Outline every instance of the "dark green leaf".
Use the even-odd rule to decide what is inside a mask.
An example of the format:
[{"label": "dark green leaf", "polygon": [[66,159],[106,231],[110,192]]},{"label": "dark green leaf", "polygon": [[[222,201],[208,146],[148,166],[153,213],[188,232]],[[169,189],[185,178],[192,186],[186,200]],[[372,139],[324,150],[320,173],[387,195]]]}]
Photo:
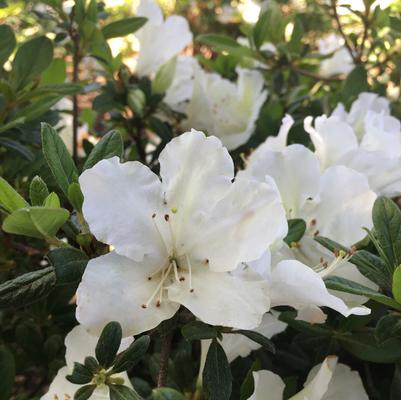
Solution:
[{"label": "dark green leaf", "polygon": [[0,67],[1,69],[3,65],[8,59],[12,53],[16,45],[16,41],[14,33],[11,27],[7,25],[3,24],[5,25],[0,25]]},{"label": "dark green leaf", "polygon": [[76,391],[74,396],[74,400],[85,400],[89,399],[95,390],[97,386],[95,385],[87,385],[80,388]]},{"label": "dark green leaf", "polygon": [[369,333],[351,333],[353,334],[337,336],[337,338],[345,349],[362,360],[378,363],[392,363],[401,360],[401,342],[397,339],[390,339],[382,344],[377,343],[373,334]]},{"label": "dark green leaf", "polygon": [[335,276],[331,276],[324,279],[325,284],[328,289],[336,290],[348,293],[364,296],[379,303],[384,304],[397,310],[401,310],[401,305],[399,304],[393,299],[380,293],[377,291],[344,278],[339,277]]},{"label": "dark green leaf", "polygon": [[132,343],[125,351],[118,355],[114,364],[113,369],[113,373],[117,373],[122,372],[128,370],[134,366],[146,353],[148,349],[150,342],[150,336],[144,335],[139,338]]},{"label": "dark green leaf", "polygon": [[251,367],[248,372],[241,386],[240,395],[240,400],[247,400],[250,398],[254,391],[254,383],[253,372],[261,369],[261,364],[259,360],[257,360],[253,362]]},{"label": "dark green leaf", "polygon": [[217,337],[218,333],[215,327],[204,323],[200,321],[191,321],[184,326],[181,331],[185,339],[190,340],[195,340],[212,339]]},{"label": "dark green leaf", "polygon": [[92,356],[87,356],[84,361],[84,364],[88,371],[89,371],[93,374],[95,374],[97,372],[98,372],[100,366],[96,359]]},{"label": "dark green leaf", "polygon": [[34,157],[34,155],[30,149],[26,146],[23,145],[19,142],[6,137],[0,137],[0,145],[13,150],[17,152],[27,160],[29,161],[33,161]]},{"label": "dark green leaf", "polygon": [[77,249],[73,248],[59,248],[49,252],[48,257],[51,264],[53,265],[58,285],[63,285],[76,283],[80,282],[84,271],[88,262],[88,257],[81,251]]},{"label": "dark green leaf", "polygon": [[48,294],[54,288],[56,281],[56,277],[52,267],[48,267],[40,270],[23,274],[12,280],[7,281],[0,285],[0,308],[11,307],[23,307],[40,299]]},{"label": "dark green leaf", "polygon": [[109,386],[110,392],[110,400],[143,400],[141,396],[132,389],[126,386],[120,385],[111,385]]},{"label": "dark green leaf", "polygon": [[390,400],[397,400],[401,399],[401,365],[397,364],[395,367],[393,378],[391,385],[391,387]]},{"label": "dark green leaf", "polygon": [[228,36],[217,34],[204,34],[197,37],[197,41],[211,47],[215,50],[219,52],[225,51],[231,54],[240,56],[253,57],[255,56],[255,53],[249,48],[242,46],[234,39]]},{"label": "dark green leaf", "polygon": [[25,87],[35,79],[48,68],[52,61],[53,55],[53,43],[45,36],[40,36],[29,40],[22,44],[18,49],[12,64],[11,81],[12,86],[16,89],[19,90]]},{"label": "dark green leaf", "polygon": [[401,304],[401,266],[400,264],[395,270],[393,274],[392,281],[392,292],[394,297],[397,302]]},{"label": "dark green leaf", "polygon": [[41,131],[42,141],[42,148],[44,156],[51,171],[56,181],[66,196],[68,196],[68,189],[70,184],[78,181],[78,171],[65,145],[54,129],[49,125],[43,122]]},{"label": "dark green leaf", "polygon": [[343,251],[349,254],[350,250],[350,249],[328,238],[320,236],[317,236],[313,238],[321,245],[329,250],[334,253],[339,251]]},{"label": "dark green leaf", "polygon": [[171,388],[157,388],[159,389],[154,389],[152,392],[152,400],[185,400],[186,398],[185,396],[176,390]]},{"label": "dark green leaf", "polygon": [[253,40],[255,45],[258,50],[265,41],[267,39],[270,27],[270,15],[269,11],[264,11],[266,12],[261,13],[257,22],[254,27],[252,34],[253,34]]},{"label": "dark green leaf", "polygon": [[4,346],[0,346],[0,400],[10,400],[12,391],[14,384],[15,372],[15,363],[13,354]]},{"label": "dark green leaf", "polygon": [[95,164],[101,160],[110,158],[116,156],[121,158],[123,151],[123,141],[120,133],[116,131],[110,131],[97,143],[89,155],[84,165],[83,170],[93,167]]},{"label": "dark green leaf", "polygon": [[397,313],[391,313],[382,317],[378,322],[375,329],[375,336],[379,344],[386,341],[386,340],[394,338],[401,338],[401,315]]},{"label": "dark green leaf", "polygon": [[232,392],[232,377],[230,367],[224,350],[217,340],[213,339],[207,354],[203,375],[203,381],[204,387],[208,400],[229,400]]},{"label": "dark green leaf", "polygon": [[71,204],[74,208],[76,210],[81,213],[82,213],[82,207],[84,199],[84,197],[82,191],[81,191],[79,183],[73,182],[75,183],[70,184],[69,188],[68,189],[68,198]]},{"label": "dark green leaf", "polygon": [[306,224],[304,220],[300,219],[291,219],[289,220],[288,221],[288,233],[284,240],[290,247],[292,243],[295,243],[301,240],[305,232],[306,228]]},{"label": "dark green leaf", "polygon": [[97,344],[95,349],[96,357],[100,365],[106,368],[110,367],[113,363],[121,343],[122,335],[122,330],[120,325],[118,322],[112,321],[105,326],[100,336]]},{"label": "dark green leaf", "polygon": [[34,206],[42,206],[49,193],[46,183],[39,176],[35,176],[31,182],[29,192],[31,203]]},{"label": "dark green leaf", "polygon": [[0,206],[10,213],[19,209],[29,206],[29,205],[18,192],[14,189],[12,187],[6,180],[0,177]]},{"label": "dark green leaf", "polygon": [[347,101],[352,98],[357,96],[359,93],[370,90],[367,81],[367,75],[366,71],[364,67],[360,65],[358,65],[349,73],[344,83],[342,94],[345,101]]},{"label": "dark green leaf", "polygon": [[229,333],[237,334],[241,334],[245,336],[255,342],[259,344],[263,347],[268,351],[274,354],[275,352],[275,347],[272,341],[263,335],[257,332],[249,330],[234,330]]},{"label": "dark green leaf", "polygon": [[374,227],[374,234],[377,239],[384,254],[389,267],[393,270],[399,265],[401,264],[401,212],[396,204],[390,199],[383,197],[378,197],[375,202],[373,208],[373,213],[372,215]]},{"label": "dark green leaf", "polygon": [[302,21],[298,16],[296,16],[294,21],[294,25],[292,33],[291,38],[287,46],[288,50],[295,53],[299,53],[301,51],[302,45],[302,38],[304,34],[304,31]]},{"label": "dark green leaf", "polygon": [[90,383],[93,377],[92,371],[88,370],[86,366],[81,364],[77,362],[74,362],[74,365],[73,370],[71,374],[66,376],[66,378],[69,382],[80,385]]},{"label": "dark green leaf", "polygon": [[143,17],[130,17],[124,19],[115,21],[110,23],[106,25],[102,28],[102,32],[105,39],[109,39],[117,37],[121,37],[135,32],[143,26],[147,22],[147,18]]}]

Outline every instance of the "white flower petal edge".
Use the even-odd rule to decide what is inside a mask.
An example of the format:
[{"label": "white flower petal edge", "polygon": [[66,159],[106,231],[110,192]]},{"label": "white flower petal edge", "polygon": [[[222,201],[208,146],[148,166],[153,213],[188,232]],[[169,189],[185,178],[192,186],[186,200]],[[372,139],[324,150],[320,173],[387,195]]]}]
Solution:
[{"label": "white flower petal edge", "polygon": [[271,269],[269,283],[269,295],[271,299],[271,306],[289,305],[299,311],[298,318],[311,323],[323,323],[326,318],[325,314],[320,310],[320,307],[328,307],[337,311],[345,316],[353,315],[368,315],[371,310],[363,306],[349,308],[341,299],[329,293],[321,277],[309,267],[295,260],[286,260],[280,262]]},{"label": "white flower petal edge", "polygon": [[[61,368],[51,384],[47,393],[40,400],[52,400],[56,398],[60,399],[72,399],[75,392],[81,387],[67,381],[66,376],[72,373],[74,362],[84,363],[85,356],[95,356],[95,348],[97,343],[98,337],[89,334],[82,325],[77,325],[67,335],[65,339],[66,353],[66,366]],[[108,387],[104,386],[98,386],[90,398],[92,400],[98,400],[109,399],[109,392]],[[122,341],[119,352],[123,351],[135,340],[131,337],[125,337]],[[132,387],[129,379],[126,373],[121,373],[114,376],[123,378],[126,386]]]},{"label": "white flower petal edge", "polygon": [[[329,356],[320,364],[315,366],[310,372],[304,386],[304,389],[292,396],[289,400],[353,400],[367,400],[368,398],[360,377],[357,371],[353,371],[346,365],[337,362],[337,356]],[[255,387],[253,395],[247,400],[266,400],[266,393],[269,393],[269,400],[282,400],[285,385],[281,377],[270,371],[262,370],[253,373]]]},{"label": "white flower petal edge", "polygon": [[[243,276],[232,276],[226,273],[235,270],[240,263],[259,258],[270,245],[284,238],[288,228],[277,187],[270,178],[261,183],[242,177],[233,182],[233,162],[217,137],[207,137],[199,131],[190,131],[172,140],[161,153],[160,160],[162,182],[149,170],[141,164],[133,162],[121,164],[115,159],[102,161],[86,172],[81,180],[84,197],[84,214],[96,235],[115,247],[115,252],[90,260],[77,293],[77,318],[89,331],[98,333],[106,320],[117,320],[122,324],[125,334],[135,334],[151,329],[174,314],[182,303],[198,317],[206,322],[251,330],[260,324],[263,314],[269,310],[269,300],[266,294],[266,284],[260,277],[256,279]],[[217,303],[211,299],[224,292]],[[103,196],[107,205],[98,205]],[[243,310],[239,319],[237,310]]]}]

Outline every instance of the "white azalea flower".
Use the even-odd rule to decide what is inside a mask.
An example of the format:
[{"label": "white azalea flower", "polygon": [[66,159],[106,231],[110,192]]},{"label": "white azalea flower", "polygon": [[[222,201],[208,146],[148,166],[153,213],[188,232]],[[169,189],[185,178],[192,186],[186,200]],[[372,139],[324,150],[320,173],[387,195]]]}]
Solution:
[{"label": "white azalea flower", "polygon": [[199,68],[195,72],[194,86],[191,99],[185,111],[187,118],[183,124],[184,129],[192,127],[216,134],[228,149],[232,150],[247,142],[254,131],[259,112],[267,97],[267,92],[264,88],[263,76],[257,71],[237,68],[238,76],[237,84],[232,82],[215,73],[208,73]]},{"label": "white azalea flower", "polygon": [[229,154],[218,139],[193,130],[173,139],[159,156],[161,181],[150,169],[138,162],[119,163],[118,158],[103,160],[80,176],[80,184],[85,197],[83,211],[91,230],[97,239],[114,247],[116,251],[89,261],[77,294],[78,299],[77,319],[91,331],[98,332],[109,319],[120,321],[125,335],[136,334],[156,327],[160,322],[173,316],[182,304],[201,320],[208,323],[252,330],[261,323],[262,316],[269,308],[269,302],[265,292],[266,284],[250,275],[243,277],[230,274],[240,262],[254,260],[261,256],[268,245],[286,236],[287,228],[284,210],[274,182],[270,181],[259,183],[252,179],[241,179],[232,183],[235,168]]},{"label": "white azalea flower", "polygon": [[160,67],[182,51],[188,45],[192,42],[193,35],[190,30],[188,22],[184,17],[175,15],[170,16],[165,19],[159,6],[152,0],[141,0],[136,12],[136,16],[142,16],[148,18],[146,24],[135,34],[139,41],[140,47],[136,68],[136,73],[140,76],[150,76],[156,72]]},{"label": "white azalea flower", "polygon": [[314,126],[312,122],[312,117],[306,117],[304,125],[305,129],[310,135],[323,169],[333,165],[345,165],[363,174],[368,178],[370,186],[376,193],[393,197],[401,194],[401,130],[400,121],[390,115],[389,102],[385,99],[371,93],[362,93],[352,105],[348,114],[340,103],[330,117],[322,116],[315,119]]},{"label": "white azalea flower", "polygon": [[[86,356],[95,356],[95,348],[99,337],[90,335],[81,325],[77,325],[66,337],[65,340],[66,352],[65,356],[66,360],[66,366],[61,368],[52,382],[48,391],[45,395],[41,397],[41,400],[68,400],[73,399],[75,393],[81,386],[71,383],[65,377],[73,372],[74,362],[84,363]],[[100,400],[109,399],[109,388],[105,385],[99,385],[89,399],[94,400]],[[130,337],[122,340],[119,352],[126,350],[134,339]],[[118,377],[124,379],[124,385],[133,388],[126,373],[113,374],[113,377]]]},{"label": "white azalea flower", "polygon": [[[347,365],[341,364],[337,364],[337,357],[333,356],[328,356],[321,364],[314,367],[309,374],[303,389],[288,400],[338,400],[342,399],[353,400],[369,400],[358,372],[351,370]],[[281,377],[268,370],[253,372],[255,390],[252,395],[248,400],[266,400],[266,393],[269,393],[269,400],[283,400],[283,394],[285,385]]]},{"label": "white azalea flower", "polygon": [[320,73],[325,76],[329,76],[341,74],[348,74],[354,67],[353,63],[352,58],[348,51],[344,45],[344,40],[336,34],[331,34],[327,37],[318,40],[318,49],[320,54],[324,55],[328,55],[332,54],[331,57],[325,59],[321,61],[320,68]]}]

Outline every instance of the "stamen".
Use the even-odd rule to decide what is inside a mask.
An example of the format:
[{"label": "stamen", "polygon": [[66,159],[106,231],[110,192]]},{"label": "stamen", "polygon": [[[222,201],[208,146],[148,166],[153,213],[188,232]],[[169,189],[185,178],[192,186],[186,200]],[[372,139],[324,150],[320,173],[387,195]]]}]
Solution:
[{"label": "stamen", "polygon": [[175,278],[177,282],[179,282],[182,280],[179,278],[178,271],[178,267],[175,259],[173,258],[171,261],[173,265],[174,275],[175,273]]},{"label": "stamen", "polygon": [[165,214],[164,218],[165,220],[168,224],[170,236],[171,236],[172,244],[173,249],[176,249],[176,242],[174,233],[172,227],[169,214]]},{"label": "stamen", "polygon": [[159,228],[155,220],[156,216],[156,213],[155,213],[153,214],[152,215],[152,222],[159,236],[165,247],[167,253],[169,253],[169,249],[167,245]]},{"label": "stamen", "polygon": [[168,277],[172,267],[172,264],[170,264],[168,268],[165,271],[165,268],[162,272],[162,278],[154,291],[146,303],[142,304],[142,308],[147,308],[152,301],[156,296],[159,292],[159,297],[160,295],[159,291],[162,291],[164,282],[167,278]]},{"label": "stamen", "polygon": [[192,286],[192,267],[190,261],[190,260],[187,254],[185,254],[187,264],[189,273],[189,286],[190,290],[189,290],[192,294],[194,291],[194,290]]}]

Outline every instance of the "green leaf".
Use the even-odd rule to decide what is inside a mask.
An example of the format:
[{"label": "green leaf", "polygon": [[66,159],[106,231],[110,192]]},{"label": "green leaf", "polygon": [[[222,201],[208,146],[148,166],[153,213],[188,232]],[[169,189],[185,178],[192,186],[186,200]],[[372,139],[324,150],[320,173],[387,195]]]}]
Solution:
[{"label": "green leaf", "polygon": [[82,207],[84,199],[84,197],[79,184],[74,182],[75,183],[70,184],[69,188],[68,189],[68,198],[71,204],[78,212],[82,213]]},{"label": "green leaf", "polygon": [[91,371],[86,368],[86,366],[81,364],[77,362],[74,362],[74,365],[73,370],[71,374],[66,376],[66,379],[70,382],[74,384],[80,384],[78,385],[85,384],[91,382],[93,375]]},{"label": "green leaf", "polygon": [[218,336],[218,332],[215,327],[196,320],[197,321],[192,321],[186,324],[181,330],[182,334],[186,340],[194,340],[213,339]]},{"label": "green leaf", "polygon": [[254,331],[248,330],[233,330],[229,333],[236,334],[241,334],[245,336],[255,342],[259,344],[263,347],[268,351],[274,354],[275,352],[275,347],[272,341],[260,333]]},{"label": "green leaf", "polygon": [[117,131],[114,130],[107,133],[95,146],[89,155],[83,167],[83,171],[92,167],[98,162],[104,159],[107,159],[116,156],[121,158],[123,153],[123,142],[121,134]]},{"label": "green leaf", "polygon": [[344,348],[352,354],[362,360],[377,363],[393,363],[401,360],[401,342],[397,339],[390,339],[381,344],[377,343],[373,334],[367,332],[363,333],[354,333],[347,335],[340,335],[336,337],[341,343]]},{"label": "green leaf", "polygon": [[117,373],[122,372],[128,370],[136,364],[146,353],[149,347],[150,341],[150,336],[144,335],[134,341],[125,351],[118,355],[115,361],[113,368],[113,373]]},{"label": "green leaf", "polygon": [[269,11],[264,11],[266,12],[261,13],[257,22],[254,27],[252,32],[254,44],[258,50],[265,41],[267,39],[270,27],[270,15]]},{"label": "green leaf", "polygon": [[172,83],[175,75],[177,62],[177,57],[174,57],[162,65],[158,70],[155,77],[152,81],[152,93],[157,94],[161,94],[165,93]]},{"label": "green leaf", "polygon": [[28,147],[23,145],[19,142],[6,137],[0,137],[0,145],[1,145],[9,149],[11,149],[17,152],[28,161],[32,161],[34,160],[34,156],[32,152]]},{"label": "green leaf", "polygon": [[249,48],[242,46],[234,39],[228,36],[223,35],[219,34],[204,34],[197,37],[197,41],[211,47],[218,52],[226,52],[230,54],[241,56],[250,57],[254,57],[255,53]]},{"label": "green leaf", "polygon": [[397,313],[391,313],[382,317],[378,322],[375,329],[375,336],[378,342],[381,343],[393,338],[401,338],[401,315]]},{"label": "green leaf", "polygon": [[95,385],[87,385],[80,388],[76,391],[74,396],[74,400],[85,400],[89,399],[95,390],[97,386]]},{"label": "green leaf", "polygon": [[92,356],[87,356],[86,358],[85,356],[84,364],[87,370],[88,370],[93,374],[94,374],[99,371],[100,367],[99,364],[96,359]]},{"label": "green leaf", "polygon": [[8,59],[12,53],[16,45],[16,41],[14,33],[11,27],[7,25],[3,24],[4,25],[0,25],[0,68],[2,68],[4,64]]},{"label": "green leaf", "polygon": [[401,304],[401,265],[395,269],[395,270],[393,274],[392,285],[392,292],[394,297],[397,302]]},{"label": "green leaf", "polygon": [[29,192],[31,202],[33,206],[42,206],[49,193],[46,183],[39,176],[35,176],[31,182]]},{"label": "green leaf", "polygon": [[122,335],[122,330],[120,325],[118,322],[112,321],[106,325],[103,329],[96,346],[95,353],[98,361],[101,366],[106,368],[110,367],[113,363],[121,343]]},{"label": "green leaf", "polygon": [[222,346],[218,343],[217,339],[213,339],[207,354],[203,375],[203,381],[204,387],[208,400],[229,400],[232,392],[232,377],[229,363],[228,362],[227,357]]},{"label": "green leaf", "polygon": [[88,262],[88,258],[84,252],[74,248],[61,248],[50,251],[47,257],[54,269],[58,285],[66,285],[80,282],[81,279]]},{"label": "green leaf", "polygon": [[370,90],[367,81],[367,73],[364,67],[360,65],[358,65],[349,73],[344,83],[342,93],[344,101],[349,101],[349,99],[356,97],[359,93]]},{"label": "green leaf", "polygon": [[106,25],[102,28],[102,32],[105,39],[109,39],[117,37],[121,37],[135,32],[139,29],[147,22],[147,18],[143,17],[130,17],[124,19],[118,20],[110,23]]},{"label": "green leaf", "polygon": [[58,196],[55,192],[51,192],[46,198],[43,205],[44,207],[53,208],[60,208],[60,200]]},{"label": "green leaf", "polygon": [[240,400],[245,400],[249,399],[252,395],[254,391],[254,383],[253,372],[261,369],[261,364],[259,360],[257,358],[257,360],[253,362],[241,386],[240,393]]},{"label": "green leaf", "polygon": [[43,154],[52,173],[56,181],[66,196],[68,197],[68,189],[70,184],[78,181],[78,171],[65,145],[53,127],[45,123],[42,123],[41,138],[42,136],[42,148]]},{"label": "green leaf", "polygon": [[296,16],[294,21],[294,25],[290,40],[287,46],[288,50],[291,52],[296,53],[300,53],[300,52],[302,48],[302,39],[304,35],[304,31],[302,21],[298,16]]},{"label": "green leaf", "polygon": [[306,228],[306,224],[304,220],[300,219],[291,219],[289,220],[288,221],[288,233],[284,240],[290,247],[292,243],[295,243],[301,240],[305,232]]},{"label": "green leaf", "polygon": [[393,299],[365,286],[361,285],[357,283],[344,278],[339,277],[335,276],[331,276],[324,279],[325,284],[328,289],[336,290],[348,293],[364,296],[379,303],[384,304],[397,310],[401,311],[401,305],[399,304]]},{"label": "green leaf", "polygon": [[40,117],[49,110],[49,109],[63,98],[63,95],[55,94],[51,94],[46,97],[40,99],[40,101],[33,102],[27,106],[20,109],[13,115],[11,123],[15,122],[18,124],[27,122],[38,119]]},{"label": "green leaf", "polygon": [[126,386],[120,385],[111,385],[109,386],[110,392],[110,400],[143,400],[143,398],[137,393],[132,389]]},{"label": "green leaf", "polygon": [[11,307],[23,307],[40,299],[45,296],[54,288],[56,281],[56,277],[52,267],[48,267],[40,270],[26,273],[4,283],[0,285],[0,308]]},{"label": "green leaf", "polygon": [[4,178],[0,177],[0,206],[10,213],[19,209],[29,206],[29,205],[17,191],[12,188],[12,187]]},{"label": "green leaf", "polygon": [[34,207],[20,209],[7,216],[2,225],[3,230],[10,233],[43,239],[54,237],[61,226],[68,220],[69,216],[68,210],[61,208],[54,208],[34,206]]},{"label": "green leaf", "polygon": [[185,400],[186,398],[183,394],[174,389],[165,387],[166,388],[158,388],[153,390],[152,393],[152,400]]},{"label": "green leaf", "polygon": [[40,36],[29,40],[22,44],[18,49],[12,64],[12,71],[10,77],[10,81],[13,87],[17,90],[22,89],[38,77],[43,72],[48,68],[52,61],[53,57],[53,45],[50,39],[45,36]]},{"label": "green leaf", "polygon": [[349,254],[350,250],[350,249],[328,238],[322,236],[321,236],[314,237],[315,242],[316,241],[324,247],[334,253],[339,251],[343,251]]},{"label": "green leaf", "polygon": [[[12,353],[4,346],[0,346],[0,377],[1,375],[0,384],[0,400],[10,400],[12,391],[14,384],[14,380],[16,371],[14,357]],[[1,36],[1,29],[0,34]]]},{"label": "green leaf", "polygon": [[62,84],[66,81],[67,75],[66,70],[67,66],[66,61],[62,58],[54,58],[49,66],[43,73],[41,79],[41,85],[49,85]]},{"label": "green leaf", "polygon": [[378,197],[375,202],[373,208],[373,213],[372,215],[374,227],[374,234],[377,239],[384,254],[387,262],[391,270],[401,264],[401,212],[396,204],[390,199],[383,197]]}]

